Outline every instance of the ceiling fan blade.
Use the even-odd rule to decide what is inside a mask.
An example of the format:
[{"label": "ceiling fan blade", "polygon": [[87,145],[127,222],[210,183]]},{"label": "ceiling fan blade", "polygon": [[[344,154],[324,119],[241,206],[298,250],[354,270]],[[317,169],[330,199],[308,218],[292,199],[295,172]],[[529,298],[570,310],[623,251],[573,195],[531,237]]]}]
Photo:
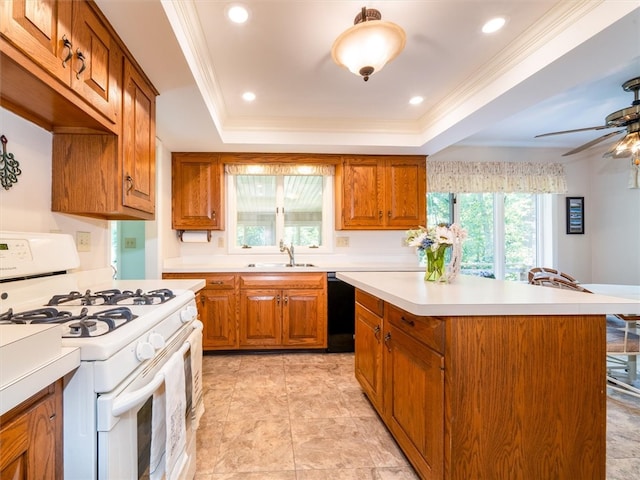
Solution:
[{"label": "ceiling fan blade", "polygon": [[585,131],[594,130],[598,130],[610,128],[612,127],[608,125],[602,125],[604,126],[589,127],[577,129],[562,131],[553,132],[537,135],[533,138],[537,138],[556,135],[570,133]]},{"label": "ceiling fan blade", "polygon": [[610,137],[626,132],[624,129],[613,132],[608,133],[604,135],[582,145],[570,151],[563,154],[562,156],[566,156],[574,154],[580,152],[589,148],[605,140]]}]

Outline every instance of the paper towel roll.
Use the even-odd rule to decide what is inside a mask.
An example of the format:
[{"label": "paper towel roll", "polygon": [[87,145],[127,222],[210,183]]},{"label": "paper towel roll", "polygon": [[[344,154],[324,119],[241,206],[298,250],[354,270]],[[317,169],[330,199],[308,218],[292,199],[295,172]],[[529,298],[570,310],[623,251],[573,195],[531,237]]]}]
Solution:
[{"label": "paper towel roll", "polygon": [[184,231],[181,236],[182,242],[187,243],[207,243],[210,238],[210,233],[207,231]]}]

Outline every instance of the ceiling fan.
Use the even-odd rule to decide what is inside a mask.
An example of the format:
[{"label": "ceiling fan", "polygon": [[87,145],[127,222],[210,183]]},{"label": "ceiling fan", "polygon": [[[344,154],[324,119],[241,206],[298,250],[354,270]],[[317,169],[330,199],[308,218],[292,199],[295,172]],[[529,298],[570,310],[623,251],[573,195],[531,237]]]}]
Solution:
[{"label": "ceiling fan", "polygon": [[621,134],[626,132],[625,137],[616,143],[604,155],[604,157],[625,158],[633,155],[636,165],[640,164],[640,100],[639,96],[640,86],[640,77],[636,77],[622,84],[622,90],[634,93],[634,100],[630,107],[625,108],[612,113],[605,118],[605,125],[562,131],[547,133],[538,135],[534,138],[592,130],[600,130],[612,128],[617,128],[618,130],[607,133],[570,151],[563,154],[563,156],[571,155],[587,149],[607,139]]}]

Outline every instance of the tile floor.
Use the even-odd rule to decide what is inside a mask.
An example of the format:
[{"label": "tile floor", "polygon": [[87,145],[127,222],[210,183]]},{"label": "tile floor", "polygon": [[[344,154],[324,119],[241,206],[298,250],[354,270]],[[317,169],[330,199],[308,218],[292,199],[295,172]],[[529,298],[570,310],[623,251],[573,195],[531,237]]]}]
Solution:
[{"label": "tile floor", "polygon": [[[206,410],[198,432],[197,480],[413,480],[418,478],[362,393],[353,374],[353,354],[276,353],[272,354],[204,355],[203,372]],[[607,480],[628,480],[637,477],[640,467],[640,399],[613,392],[608,396],[607,451]]]}]

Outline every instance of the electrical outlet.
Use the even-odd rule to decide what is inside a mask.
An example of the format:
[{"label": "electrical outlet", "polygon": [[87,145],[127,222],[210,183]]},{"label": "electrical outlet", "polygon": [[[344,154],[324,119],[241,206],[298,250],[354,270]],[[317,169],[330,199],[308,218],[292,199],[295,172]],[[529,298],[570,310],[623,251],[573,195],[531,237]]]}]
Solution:
[{"label": "electrical outlet", "polygon": [[89,252],[91,249],[91,236],[90,232],[86,232],[76,231],[76,244],[78,252]]},{"label": "electrical outlet", "polygon": [[136,238],[134,237],[129,237],[124,239],[124,248],[129,249],[135,249],[136,247]]},{"label": "electrical outlet", "polygon": [[339,247],[349,247],[349,237],[343,236],[336,238],[336,246]]}]

